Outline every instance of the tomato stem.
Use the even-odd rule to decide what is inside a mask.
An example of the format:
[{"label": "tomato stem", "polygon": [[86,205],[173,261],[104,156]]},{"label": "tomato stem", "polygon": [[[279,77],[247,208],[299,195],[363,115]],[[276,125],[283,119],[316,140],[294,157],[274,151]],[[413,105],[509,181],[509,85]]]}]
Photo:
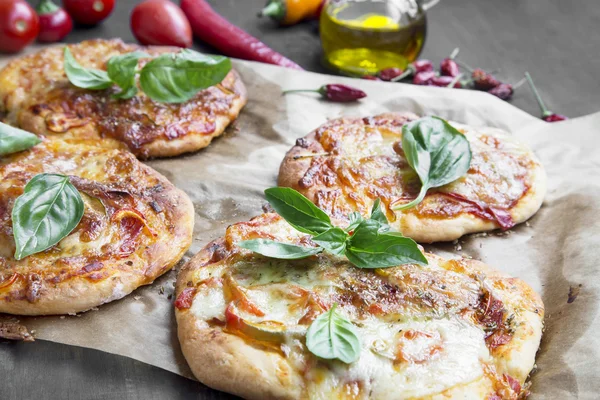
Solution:
[{"label": "tomato stem", "polygon": [[36,12],[40,15],[52,14],[56,12],[60,9],[52,0],[42,0],[36,8]]}]

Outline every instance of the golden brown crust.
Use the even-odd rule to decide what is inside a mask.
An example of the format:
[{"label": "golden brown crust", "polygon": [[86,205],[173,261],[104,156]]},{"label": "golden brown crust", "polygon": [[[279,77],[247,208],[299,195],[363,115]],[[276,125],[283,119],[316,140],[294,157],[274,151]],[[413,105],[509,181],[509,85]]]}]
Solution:
[{"label": "golden brown crust", "polygon": [[542,166],[530,150],[502,131],[490,128],[477,130],[455,123],[451,123],[464,132],[471,143],[474,157],[469,172],[465,177],[441,188],[430,190],[422,203],[413,209],[402,211],[391,211],[391,205],[405,203],[416,196],[420,187],[418,178],[408,165],[401,149],[401,125],[418,117],[411,113],[388,113],[368,118],[344,118],[330,121],[305,137],[298,140],[296,144],[286,155],[280,167],[278,185],[295,188],[336,219],[344,220],[350,211],[360,211],[364,216],[369,213],[375,198],[381,198],[393,227],[419,242],[451,241],[469,233],[485,231],[501,228],[507,229],[530,218],[541,206],[546,190],[546,177]]},{"label": "golden brown crust", "polygon": [[[304,235],[295,231],[275,214],[264,214],[250,221],[230,226],[224,238],[212,242],[186,264],[179,273],[176,290],[176,312],[179,339],[185,356],[195,376],[206,385],[250,399],[273,398],[283,399],[306,398],[317,395],[326,398],[352,398],[471,399],[498,398],[516,400],[527,393],[523,386],[532,368],[542,332],[543,305],[539,296],[524,282],[492,269],[479,261],[467,259],[447,260],[428,253],[429,266],[408,265],[380,270],[362,270],[349,266],[346,261],[323,254],[299,261],[267,259],[237,247],[236,242],[253,238],[266,238],[297,244],[310,245]],[[400,344],[388,346],[396,357],[393,363],[386,358],[373,357],[368,336],[362,336],[364,358],[351,365],[317,359],[305,350],[303,333],[295,335],[296,330],[303,332],[311,321],[333,303],[364,332],[395,331],[406,348]],[[437,331],[442,335],[428,353],[411,353],[410,341],[419,337],[434,337]],[[473,375],[466,374],[449,354],[470,352],[472,348],[480,348],[471,358],[482,367],[474,369],[468,362],[464,365]],[[244,328],[239,319],[264,327],[285,323],[285,336]],[[434,375],[436,382],[431,388],[422,388],[419,379]],[[438,370],[435,363],[446,357],[449,361]],[[459,321],[458,332],[451,332],[452,321]],[[465,342],[460,341],[460,336],[472,337]],[[456,380],[450,371],[458,369]],[[417,368],[408,376],[411,365]],[[281,317],[286,309],[290,317]]]},{"label": "golden brown crust", "polygon": [[[154,102],[141,92],[129,100],[117,100],[110,96],[119,89],[115,87],[99,91],[79,89],[69,83],[63,69],[63,47],[53,47],[13,61],[0,72],[0,115],[5,114],[4,121],[40,135],[51,137],[89,139],[111,137],[121,141],[139,158],[174,156],[206,147],[214,137],[219,136],[237,116],[247,100],[246,90],[237,72],[232,70],[220,84],[201,91],[191,100],[182,104],[169,104]],[[69,46],[75,58],[85,67],[105,69],[107,60],[113,56],[139,50],[146,52],[152,56],[177,51],[176,48],[151,46],[147,47],[124,43],[119,40],[103,40],[97,39]],[[141,67],[150,59],[140,60]]]},{"label": "golden brown crust", "polygon": [[[101,142],[77,140],[73,141],[53,140],[45,142],[27,151],[0,160],[0,312],[15,314],[36,315],[75,313],[124,297],[139,286],[151,283],[177,263],[191,244],[194,215],[193,207],[187,195],[175,187],[163,176],[138,161],[116,141],[105,139]],[[13,256],[15,248],[10,215],[15,199],[21,194],[26,183],[38,173],[60,173],[69,176],[73,184],[82,194],[85,204],[84,216],[73,232],[56,245],[47,250],[16,261]]]}]

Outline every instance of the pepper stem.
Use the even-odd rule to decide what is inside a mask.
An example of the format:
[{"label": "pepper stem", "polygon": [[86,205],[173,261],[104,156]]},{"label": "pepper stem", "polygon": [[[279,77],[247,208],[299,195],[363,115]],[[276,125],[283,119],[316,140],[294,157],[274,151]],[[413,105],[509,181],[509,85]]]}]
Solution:
[{"label": "pepper stem", "polygon": [[455,77],[454,78],[447,86],[449,88],[453,88],[456,83],[463,77],[463,74],[461,73]]},{"label": "pepper stem", "polygon": [[409,76],[414,73],[415,70],[411,63],[409,65],[405,71],[403,73],[392,79],[390,80],[393,82],[397,82]]},{"label": "pepper stem", "polygon": [[309,92],[320,93],[321,95],[321,91],[320,89],[314,90],[316,89],[293,89],[291,90],[286,90],[282,92],[282,95],[285,95],[291,93]]},{"label": "pepper stem", "polygon": [[261,11],[258,15],[260,17],[269,17],[277,21],[280,21],[284,19],[286,14],[286,9],[285,4],[281,1],[277,0],[273,0],[267,4]]},{"label": "pepper stem", "polygon": [[468,70],[469,72],[473,72],[475,70],[472,67],[465,63],[461,61],[457,60],[455,61],[462,67]]},{"label": "pepper stem", "polygon": [[452,52],[449,57],[451,60],[455,60],[454,59],[458,54],[460,50],[459,48],[455,48]]},{"label": "pepper stem", "polygon": [[530,72],[525,72],[525,77],[528,82],[531,89],[542,112],[542,118],[545,117],[549,116],[553,114],[546,106],[533,81],[529,73]]},{"label": "pepper stem", "polygon": [[512,85],[514,90],[515,89],[516,89],[523,85],[527,80],[526,78],[522,78],[522,79],[513,85]]},{"label": "pepper stem", "polygon": [[42,0],[38,5],[36,8],[36,11],[39,15],[52,14],[59,10],[59,7],[51,0]]}]

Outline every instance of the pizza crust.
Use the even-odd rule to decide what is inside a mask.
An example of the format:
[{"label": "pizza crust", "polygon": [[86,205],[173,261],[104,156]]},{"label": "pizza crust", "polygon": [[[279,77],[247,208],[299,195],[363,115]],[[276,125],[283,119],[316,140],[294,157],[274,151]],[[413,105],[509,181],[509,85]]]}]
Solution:
[{"label": "pizza crust", "polygon": [[[25,173],[21,179],[18,175],[12,187],[21,186],[33,175],[42,172],[60,173],[63,168],[69,169],[63,173],[75,177],[91,173],[89,169],[97,166],[94,160],[104,160],[99,171],[92,170],[100,181],[85,180],[74,185],[88,198],[88,192],[82,192],[82,186],[89,185],[91,190],[102,190],[102,185],[109,183],[119,190],[127,190],[126,179],[136,179],[135,186],[130,186],[135,206],[134,211],[143,214],[148,227],[156,236],[141,232],[134,240],[135,246],[129,254],[122,255],[114,252],[114,247],[120,222],[112,222],[112,217],[97,221],[110,224],[102,229],[102,236],[90,242],[81,241],[81,236],[85,231],[82,221],[72,233],[52,248],[17,261],[11,256],[14,252],[14,240],[0,218],[0,239],[5,242],[0,246],[0,312],[12,314],[33,315],[74,314],[122,298],[140,286],[152,283],[155,279],[169,270],[179,261],[191,244],[194,224],[194,208],[187,195],[175,187],[163,176],[151,168],[140,163],[128,152],[121,150],[118,143],[105,139],[100,147],[95,143],[52,141],[41,144],[32,149],[9,158],[6,163],[0,163],[0,176],[4,167],[10,168],[9,179],[17,174]],[[118,179],[106,171],[124,168],[125,181]],[[78,161],[74,169],[70,169],[68,159],[89,158],[90,162]],[[115,209],[113,215],[130,208],[119,204]],[[3,200],[0,194],[0,210],[13,197]],[[93,243],[103,243],[104,237],[112,242],[93,247]],[[85,219],[90,212],[86,205]],[[15,167],[19,161],[22,167]]]},{"label": "pizza crust", "polygon": [[[444,215],[431,217],[417,213],[413,210],[395,211],[388,209],[388,216],[393,215],[390,225],[397,230],[421,243],[429,243],[441,241],[451,241],[467,234],[494,230],[500,228],[497,223],[470,213],[464,212],[449,216]],[[318,199],[340,188],[339,183],[325,185],[321,183],[314,184],[309,187],[304,186],[299,182],[309,173],[312,163],[312,158],[303,156],[311,153],[318,154],[326,151],[316,138],[320,128],[301,139],[287,153],[279,169],[278,186],[290,187],[300,192],[318,205]],[[531,162],[527,180],[528,190],[508,211],[514,223],[518,224],[527,220],[537,212],[541,206],[546,192],[546,175],[544,169],[535,156],[530,150],[526,149],[525,157],[529,158]],[[382,114],[371,118],[375,120],[392,120],[397,127],[419,117],[415,114],[408,112]],[[338,220],[344,220],[349,207],[345,207],[343,211],[335,204],[325,211]],[[359,210],[364,214],[371,209],[374,199],[357,194],[365,204],[364,210]],[[509,138],[503,131],[491,128],[485,128],[485,133],[501,138]],[[357,119],[343,119],[329,122],[349,125],[356,124]],[[427,194],[425,201],[435,195],[435,189]],[[368,147],[362,142],[357,142],[356,146],[361,149]],[[455,127],[471,129],[463,125],[452,122]],[[302,141],[310,144],[308,148],[298,145]],[[511,142],[518,143],[512,138]]]},{"label": "pizza crust", "polygon": [[[307,391],[312,384],[293,366],[292,357],[262,346],[259,342],[250,341],[224,329],[224,325],[205,320],[195,315],[192,307],[187,309],[176,308],[179,341],[184,355],[194,375],[203,383],[212,388],[250,399],[293,399],[311,396]],[[438,393],[410,399],[482,399],[496,393],[503,384],[504,374],[508,374],[523,385],[534,365],[535,357],[542,336],[543,305],[539,296],[523,281],[508,276],[476,260],[460,259],[449,271],[464,274],[480,276],[502,300],[508,310],[519,309],[512,340],[508,343],[493,351],[486,371],[483,375],[465,383],[450,387]],[[249,253],[235,248],[235,241],[246,237],[266,237],[273,233],[278,240],[282,238],[279,226],[270,230],[270,224],[279,224],[278,217],[267,214],[257,217],[248,223],[251,228],[237,224],[229,227],[227,236],[209,244],[183,267],[178,276],[176,295],[180,296],[184,290],[197,285],[202,276],[217,277],[223,264],[227,271],[232,265],[228,260],[237,265]],[[321,385],[312,389],[323,398],[347,398],[344,382],[334,377],[335,363],[320,362],[331,365],[326,375],[320,375]],[[402,392],[388,393],[384,396],[359,392],[352,398],[371,398],[404,399]],[[445,262],[441,257],[427,254],[430,263]],[[230,232],[241,232],[241,237],[232,236]],[[203,269],[216,267],[203,274]],[[314,365],[308,359],[304,365]],[[208,305],[199,303],[198,307],[202,308]],[[331,266],[331,273],[337,267]],[[269,321],[269,314],[263,318]],[[203,301],[199,296],[195,301]]]}]

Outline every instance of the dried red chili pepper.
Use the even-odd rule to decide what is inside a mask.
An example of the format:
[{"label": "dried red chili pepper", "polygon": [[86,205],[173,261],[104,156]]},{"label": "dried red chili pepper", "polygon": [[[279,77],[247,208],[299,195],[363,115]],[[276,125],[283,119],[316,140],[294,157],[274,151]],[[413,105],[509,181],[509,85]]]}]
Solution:
[{"label": "dried red chili pepper", "polygon": [[412,83],[418,85],[431,85],[433,79],[437,76],[435,71],[424,71],[416,74],[413,78],[413,79]]},{"label": "dried red chili pepper", "polygon": [[403,73],[403,70],[399,68],[387,68],[382,70],[380,70],[378,75],[381,80],[386,81],[391,81],[395,78],[399,76]]},{"label": "dried red chili pepper", "polygon": [[351,102],[356,101],[367,96],[367,95],[364,91],[342,84],[328,84],[316,89],[300,89],[283,91],[283,94],[303,92],[315,92],[320,94],[324,98],[333,102]]},{"label": "dried red chili pepper", "polygon": [[445,58],[440,64],[440,73],[442,76],[457,77],[460,73],[460,69],[458,63],[453,59],[457,56],[459,52],[459,48],[455,48],[449,57]]},{"label": "dried red chili pepper", "polygon": [[491,74],[481,69],[477,68],[472,71],[472,77],[474,85],[476,89],[488,91],[496,87],[502,83]]},{"label": "dried red chili pepper", "polygon": [[376,76],[372,75],[365,75],[361,77],[361,79],[368,80],[380,81],[381,79]]},{"label": "dried red chili pepper", "polygon": [[526,72],[525,75],[530,87],[532,90],[540,108],[542,113],[541,119],[547,122],[558,122],[563,121],[569,119],[566,116],[559,114],[554,113],[547,108],[536,87],[533,82],[532,78],[528,72]]},{"label": "dried red chili pepper", "polygon": [[457,77],[447,76],[436,76],[430,80],[430,85],[434,86],[443,87],[448,87],[461,88],[462,86],[461,82],[460,82],[456,79],[455,78]]},{"label": "dried red chili pepper", "polygon": [[514,92],[514,87],[510,84],[502,83],[497,86],[489,90],[488,93],[489,93],[503,100],[507,100],[511,99]]},{"label": "dried red chili pepper", "polygon": [[426,72],[435,70],[431,61],[423,59],[424,60],[417,60],[409,64],[404,72],[391,80],[394,82],[396,82],[401,80],[412,75],[415,75],[421,72]]}]

